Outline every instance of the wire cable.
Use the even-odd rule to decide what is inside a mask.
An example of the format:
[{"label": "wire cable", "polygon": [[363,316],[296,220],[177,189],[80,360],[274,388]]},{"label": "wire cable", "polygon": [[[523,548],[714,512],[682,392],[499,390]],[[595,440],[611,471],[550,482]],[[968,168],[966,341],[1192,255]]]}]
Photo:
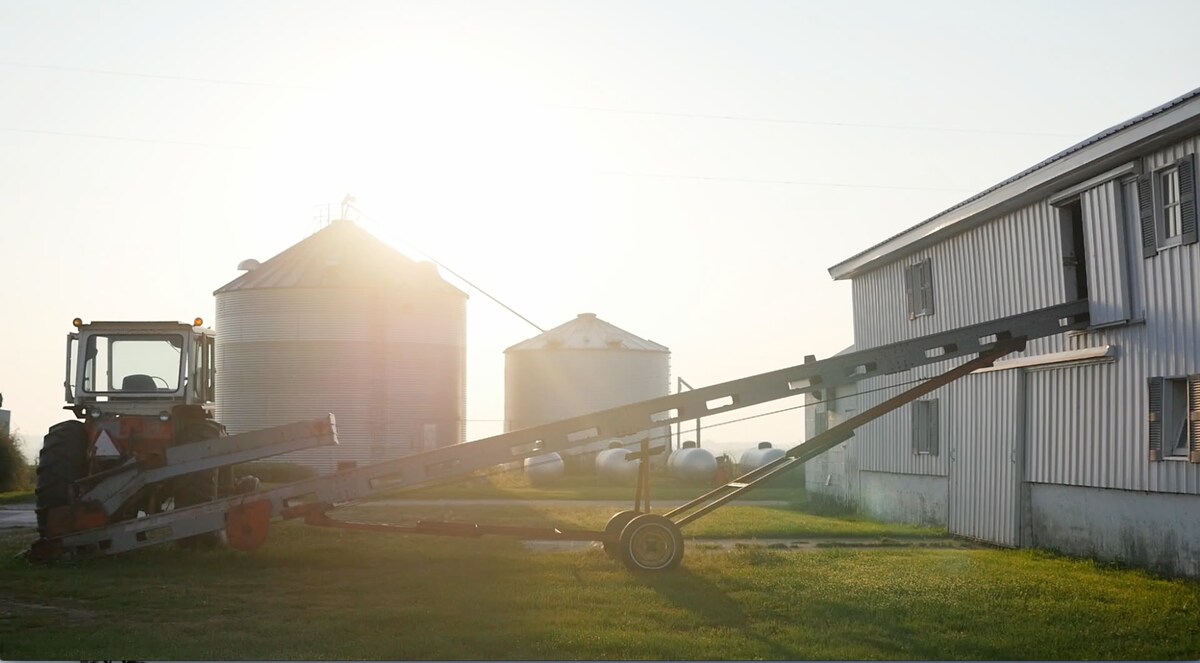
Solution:
[{"label": "wire cable", "polygon": [[217,149],[246,150],[253,149],[248,146],[226,145],[198,142],[146,138],[126,136],[121,136],[31,129],[11,127],[0,127],[0,131],[78,138],[99,139],[154,144],[163,144]]},{"label": "wire cable", "polygon": [[799,185],[803,186],[860,189],[899,190],[965,193],[975,193],[975,189],[889,185],[856,184],[779,179],[762,179],[723,177],[681,174],[624,172],[620,171],[600,171],[600,174],[636,177],[732,182],[770,184]]},{"label": "wire cable", "polygon": [[0,61],[0,66],[61,71],[104,75],[180,81],[239,86],[277,88],[313,90],[317,88],[290,84],[246,81],[155,74],[99,69],[38,64],[6,61]]},{"label": "wire cable", "polygon": [[[725,421],[703,426],[702,431],[722,426],[818,405],[820,403],[806,403],[799,405]],[[538,466],[557,462],[557,459],[548,459],[531,463],[526,462],[534,458],[530,457],[524,462],[514,464],[507,467],[501,465],[481,471],[475,476],[489,476]],[[926,382],[932,378],[919,378],[911,380],[868,390],[859,391],[849,395],[836,398],[835,400],[841,400]],[[694,433],[695,429],[683,433]]]},{"label": "wire cable", "polygon": [[602,107],[549,104],[550,108],[619,114],[672,117],[765,123],[852,128],[977,134],[990,135],[1010,135],[1048,137],[1074,137],[1075,134],[967,128],[939,127],[914,125],[899,125],[806,120],[715,114],[655,111]]}]

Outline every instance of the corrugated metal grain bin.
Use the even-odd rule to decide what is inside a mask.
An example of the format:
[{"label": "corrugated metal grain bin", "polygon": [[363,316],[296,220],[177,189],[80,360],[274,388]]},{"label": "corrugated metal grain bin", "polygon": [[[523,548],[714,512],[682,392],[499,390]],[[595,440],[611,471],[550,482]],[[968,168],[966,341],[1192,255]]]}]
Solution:
[{"label": "corrugated metal grain bin", "polygon": [[[509,347],[505,352],[505,428],[510,431],[662,396],[669,394],[670,352],[667,347],[637,336],[600,319],[594,313],[582,313],[576,318],[544,333]],[[606,447],[611,438],[605,438],[580,449],[569,450],[565,455],[568,471],[589,470],[595,454]],[[669,443],[668,427],[652,429],[652,443],[657,446]],[[656,462],[665,462],[665,453],[652,458]]]},{"label": "corrugated metal grain bin", "polygon": [[308,465],[326,474],[342,463],[370,464],[419,451],[464,442],[465,430],[465,294],[440,278],[434,265],[415,262],[348,221],[337,221],[215,291],[218,365],[217,418],[234,434],[333,413],[337,419],[340,447],[308,450],[271,459]]}]

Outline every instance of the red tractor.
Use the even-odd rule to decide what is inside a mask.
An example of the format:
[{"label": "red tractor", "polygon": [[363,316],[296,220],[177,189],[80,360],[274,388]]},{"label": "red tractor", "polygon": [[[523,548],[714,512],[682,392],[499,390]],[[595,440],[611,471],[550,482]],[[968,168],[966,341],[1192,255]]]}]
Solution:
[{"label": "red tractor", "polygon": [[[221,437],[225,429],[213,419],[215,388],[215,333],[198,318],[191,324],[171,322],[96,322],[85,324],[77,318],[72,322],[78,331],[68,334],[65,397],[76,419],[56,424],[46,434],[37,467],[36,508],[38,531],[43,541],[73,532],[210,501],[235,491],[232,467],[200,471],[141,486],[110,512],[80,498],[98,481],[132,465],[145,470],[166,465],[167,450],[178,445]],[[215,535],[189,538],[192,543],[215,541]],[[252,491],[257,481],[247,478],[241,488]]]}]

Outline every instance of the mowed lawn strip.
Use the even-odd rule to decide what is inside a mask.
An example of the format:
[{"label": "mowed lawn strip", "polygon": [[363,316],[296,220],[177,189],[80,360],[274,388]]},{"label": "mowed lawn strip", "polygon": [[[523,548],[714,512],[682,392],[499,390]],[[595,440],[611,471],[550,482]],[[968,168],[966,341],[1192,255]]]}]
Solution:
[{"label": "mowed lawn strip", "polygon": [[[444,498],[457,499],[495,499],[568,500],[633,499],[635,486],[616,484],[594,475],[568,475],[548,485],[532,486],[520,470],[491,473],[466,482],[458,482],[413,489],[402,489],[379,496],[386,497],[422,499]],[[805,496],[805,491],[796,474],[784,474],[745,493],[744,500],[768,500],[801,501]],[[655,499],[686,500],[703,495],[714,487],[682,482],[655,471],[651,480],[651,496]]]},{"label": "mowed lawn strip", "polygon": [[[708,538],[828,538],[849,537],[926,538],[945,536],[943,529],[875,522],[851,516],[839,517],[822,517],[791,508],[735,505],[723,507],[682,528],[685,537]],[[451,501],[435,505],[405,505],[398,503],[377,506],[367,505],[332,511],[330,515],[338,519],[411,524],[419,520],[439,520],[508,525],[557,527],[571,529],[602,530],[613,513],[630,506],[590,506],[544,505],[532,500],[519,506],[505,505],[455,504]],[[666,508],[655,508],[654,512],[664,512]]]},{"label": "mowed lawn strip", "polygon": [[[462,539],[374,534],[308,527],[292,522],[274,525],[266,546],[250,555],[228,550],[193,552],[165,546],[132,554],[36,566],[13,556],[29,541],[29,534],[0,533],[0,641],[5,659],[631,659],[1182,659],[1200,656],[1200,633],[1187,625],[1200,623],[1200,585],[1026,551],[899,549],[825,549],[800,554],[752,548],[727,552],[689,548],[681,570],[663,575],[634,576],[599,550],[529,554],[518,542],[502,538]],[[545,513],[514,509],[509,518],[545,518]]]}]

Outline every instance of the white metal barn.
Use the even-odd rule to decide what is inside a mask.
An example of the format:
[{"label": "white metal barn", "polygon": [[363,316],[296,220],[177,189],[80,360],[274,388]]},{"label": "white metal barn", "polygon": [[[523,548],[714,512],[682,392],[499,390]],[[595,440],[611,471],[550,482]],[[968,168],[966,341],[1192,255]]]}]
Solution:
[{"label": "white metal barn", "polygon": [[[1034,341],[1020,356],[1013,355],[859,429],[855,437],[807,465],[807,485],[882,519],[945,525],[954,534],[1006,546],[1033,546],[1130,563],[1169,573],[1200,576],[1200,262],[1196,214],[1196,153],[1200,151],[1200,89],[1102,132],[949,209],[830,268],[833,279],[852,281],[855,349],[868,348],[1086,297],[1090,302],[1090,328]],[[881,388],[941,373],[959,360],[857,383],[809,409],[809,436],[898,392]]]}]

